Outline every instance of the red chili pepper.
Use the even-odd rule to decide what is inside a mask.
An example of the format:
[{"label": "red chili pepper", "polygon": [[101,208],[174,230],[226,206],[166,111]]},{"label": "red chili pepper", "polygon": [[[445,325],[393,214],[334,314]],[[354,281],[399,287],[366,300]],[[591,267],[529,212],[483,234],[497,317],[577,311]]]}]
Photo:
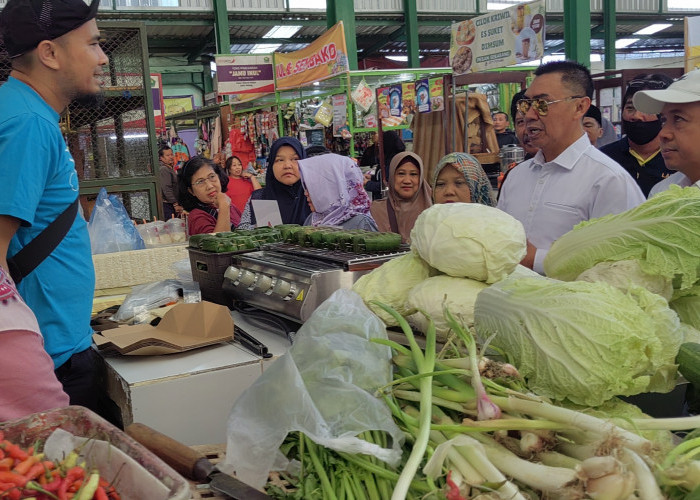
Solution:
[{"label": "red chili pepper", "polygon": [[0,450],[0,459],[4,459],[5,457],[5,453],[3,449],[1,447]]},{"label": "red chili pepper", "polygon": [[83,479],[85,472],[83,468],[79,466],[75,466],[67,471],[66,476],[63,480],[59,486],[57,490],[57,495],[60,500],[66,500],[69,498],[68,494],[68,490],[73,484],[77,479]]},{"label": "red chili pepper", "polygon": [[27,458],[14,466],[13,471],[19,474],[25,475],[40,459],[38,455],[31,455]]},{"label": "red chili pepper", "polygon": [[109,500],[109,498],[106,493],[104,488],[102,486],[98,486],[98,487],[94,495],[94,500]]},{"label": "red chili pepper", "polygon": [[14,463],[14,459],[10,457],[7,457],[0,460],[0,471],[9,471],[12,467]]},{"label": "red chili pepper", "polygon": [[23,450],[17,445],[5,439],[2,443],[2,447],[9,456],[13,458],[18,459],[22,461],[26,460],[29,456],[27,452]]},{"label": "red chili pepper", "polygon": [[18,486],[22,487],[26,484],[27,480],[24,476],[10,471],[0,471],[0,482],[8,483],[12,483]]},{"label": "red chili pepper", "polygon": [[37,463],[30,468],[25,475],[28,479],[32,480],[37,478],[42,475],[46,469],[44,464],[42,463]]}]

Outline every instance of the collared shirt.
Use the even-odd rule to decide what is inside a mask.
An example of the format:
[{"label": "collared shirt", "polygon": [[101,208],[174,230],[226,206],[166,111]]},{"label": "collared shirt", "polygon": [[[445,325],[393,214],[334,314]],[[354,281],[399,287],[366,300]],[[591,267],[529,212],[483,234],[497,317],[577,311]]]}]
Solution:
[{"label": "collared shirt", "polygon": [[583,135],[552,161],[546,162],[542,152],[538,152],[533,159],[525,161],[513,168],[502,188],[497,206],[523,223],[528,240],[537,248],[533,269],[542,275],[544,258],[552,243],[580,222],[610,214],[623,212],[645,201],[641,191],[629,174],[618,164],[591,145],[587,135]]},{"label": "collared shirt", "polygon": [[681,172],[676,172],[655,185],[654,185],[649,194],[649,198],[656,194],[669,188],[669,186],[673,184],[678,185],[681,187],[685,187],[694,186],[700,188],[700,180],[694,183],[692,183],[688,177]]}]

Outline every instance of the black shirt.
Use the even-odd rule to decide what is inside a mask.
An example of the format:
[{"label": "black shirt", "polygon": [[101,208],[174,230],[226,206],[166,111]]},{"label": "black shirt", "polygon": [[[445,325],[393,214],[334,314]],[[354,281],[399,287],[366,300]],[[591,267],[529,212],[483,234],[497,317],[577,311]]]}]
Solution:
[{"label": "black shirt", "polygon": [[628,138],[624,137],[619,140],[606,145],[600,148],[600,151],[604,153],[621,165],[635,180],[646,197],[654,185],[674,172],[667,169],[662,156],[659,152],[653,158],[643,165],[640,165],[637,159],[629,151],[629,143]]},{"label": "black shirt", "polygon": [[500,133],[496,133],[496,136],[499,147],[500,150],[506,145],[510,144],[514,144],[518,145],[519,142],[514,132],[509,130],[505,130],[504,132]]}]

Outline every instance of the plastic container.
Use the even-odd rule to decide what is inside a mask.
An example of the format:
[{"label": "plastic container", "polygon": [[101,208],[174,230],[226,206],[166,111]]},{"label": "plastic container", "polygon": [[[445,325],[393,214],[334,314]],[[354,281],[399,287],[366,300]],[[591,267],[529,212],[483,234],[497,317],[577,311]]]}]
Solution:
[{"label": "plastic container", "polygon": [[[6,439],[23,446],[28,446],[39,440],[43,441],[59,428],[78,436],[107,442],[123,452],[133,459],[152,475],[154,483],[144,482],[137,484],[125,483],[131,475],[128,471],[122,471],[114,483],[123,500],[137,500],[163,498],[153,493],[160,482],[169,492],[166,498],[170,499],[185,500],[190,498],[191,494],[188,482],[159,458],[122,431],[86,408],[75,406],[34,414],[22,419],[0,423],[0,429],[4,431]],[[102,471],[101,464],[92,464]],[[111,481],[115,479],[105,475],[106,480]]]}]

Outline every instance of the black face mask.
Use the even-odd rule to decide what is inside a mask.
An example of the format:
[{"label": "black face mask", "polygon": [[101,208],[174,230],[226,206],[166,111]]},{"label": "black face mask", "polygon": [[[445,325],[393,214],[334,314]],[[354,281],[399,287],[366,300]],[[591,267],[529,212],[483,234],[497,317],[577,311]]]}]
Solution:
[{"label": "black face mask", "polygon": [[639,145],[643,145],[649,143],[658,135],[662,128],[661,120],[657,120],[651,121],[630,121],[622,120],[623,131],[632,142]]}]

